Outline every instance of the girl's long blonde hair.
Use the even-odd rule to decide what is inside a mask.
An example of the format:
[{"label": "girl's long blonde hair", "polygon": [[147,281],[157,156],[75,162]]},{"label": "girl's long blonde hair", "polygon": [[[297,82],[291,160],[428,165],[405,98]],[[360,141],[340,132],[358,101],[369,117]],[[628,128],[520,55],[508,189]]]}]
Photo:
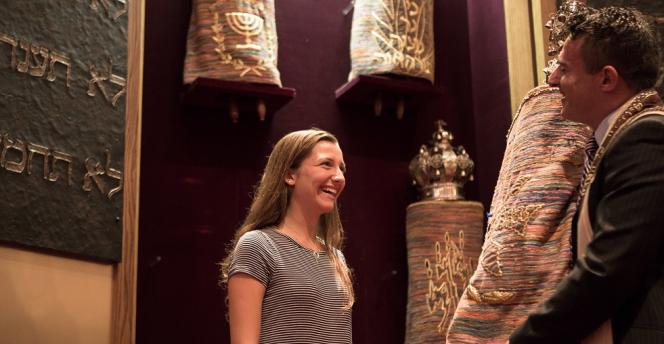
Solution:
[{"label": "girl's long blonde hair", "polygon": [[[221,264],[221,283],[228,283],[228,268],[236,245],[240,237],[249,231],[277,226],[283,221],[290,199],[290,191],[285,182],[285,177],[289,169],[296,170],[318,142],[323,141],[338,143],[337,139],[331,133],[315,128],[307,130],[296,131],[288,134],[278,141],[271,153],[261,179],[255,190],[255,194],[250,208],[244,221],[235,234],[234,238],[229,247],[226,257]],[[319,236],[323,238],[325,250],[332,262],[346,292],[347,298],[346,309],[350,309],[354,302],[355,298],[350,271],[344,260],[339,257],[337,253],[343,242],[343,230],[336,201],[333,208],[329,213],[321,215],[319,219]]]}]

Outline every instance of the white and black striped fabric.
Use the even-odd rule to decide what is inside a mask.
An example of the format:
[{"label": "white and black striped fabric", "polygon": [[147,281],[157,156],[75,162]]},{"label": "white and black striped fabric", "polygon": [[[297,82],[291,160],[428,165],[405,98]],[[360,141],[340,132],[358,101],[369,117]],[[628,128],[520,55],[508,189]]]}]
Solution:
[{"label": "white and black striped fabric", "polygon": [[586,178],[589,172],[598,149],[598,143],[594,135],[589,138],[589,139],[585,146],[584,151],[585,155],[584,166],[583,172],[580,185],[583,185],[584,181]]},{"label": "white and black striped fabric", "polygon": [[[588,140],[585,145],[584,150],[585,157],[584,161],[583,170],[577,192],[580,195],[586,179],[589,173],[598,148],[599,148],[598,143],[593,133]],[[577,198],[576,208],[580,209],[582,201],[582,196]],[[574,247],[576,245],[573,243]]]},{"label": "white and black striped fabric", "polygon": [[[291,238],[275,229],[253,230],[243,235],[239,240],[229,267],[229,276],[239,273],[245,273],[255,278],[267,287],[262,306],[260,343],[264,344],[277,343],[282,344],[291,343],[296,344],[319,343],[352,343],[351,310],[343,310],[346,300],[344,291],[328,255],[324,252],[315,252],[300,245]],[[339,257],[344,258],[338,250]]]}]

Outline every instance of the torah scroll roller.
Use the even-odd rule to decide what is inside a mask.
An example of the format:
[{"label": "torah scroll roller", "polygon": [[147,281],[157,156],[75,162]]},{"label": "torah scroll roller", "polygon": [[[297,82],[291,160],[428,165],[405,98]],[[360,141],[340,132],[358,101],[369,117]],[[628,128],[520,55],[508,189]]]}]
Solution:
[{"label": "torah scroll roller", "polygon": [[190,83],[199,77],[212,78],[231,81],[239,81],[277,85],[281,86],[280,74],[277,68],[277,39],[273,0],[193,0],[191,17],[187,40],[187,48],[184,67],[184,83]]}]

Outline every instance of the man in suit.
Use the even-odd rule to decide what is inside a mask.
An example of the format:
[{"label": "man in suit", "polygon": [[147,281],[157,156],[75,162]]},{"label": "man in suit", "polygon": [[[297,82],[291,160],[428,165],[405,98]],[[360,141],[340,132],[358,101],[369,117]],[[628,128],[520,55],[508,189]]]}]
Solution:
[{"label": "man in suit", "polygon": [[588,125],[595,130],[594,137],[599,145],[581,185],[581,203],[574,222],[577,240],[577,256],[576,265],[551,298],[544,302],[510,337],[510,343],[644,343],[664,343],[664,200],[664,108],[661,100],[653,89],[660,73],[661,57],[655,32],[646,18],[636,10],[612,7],[599,10],[573,26],[559,56],[559,66],[549,78],[549,84],[559,87],[564,97],[562,116]]}]

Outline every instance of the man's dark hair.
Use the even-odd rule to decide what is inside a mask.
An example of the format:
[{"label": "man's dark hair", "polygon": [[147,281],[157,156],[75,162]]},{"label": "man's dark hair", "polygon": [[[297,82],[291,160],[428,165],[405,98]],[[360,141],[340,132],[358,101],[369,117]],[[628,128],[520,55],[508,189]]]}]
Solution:
[{"label": "man's dark hair", "polygon": [[581,48],[581,54],[584,61],[586,70],[590,73],[598,73],[605,65],[610,65],[616,68],[620,76],[625,80],[629,87],[636,91],[654,87],[660,73],[661,55],[657,33],[648,19],[635,8],[607,7],[597,10],[582,21],[572,24],[570,28],[571,39],[584,38]]}]

